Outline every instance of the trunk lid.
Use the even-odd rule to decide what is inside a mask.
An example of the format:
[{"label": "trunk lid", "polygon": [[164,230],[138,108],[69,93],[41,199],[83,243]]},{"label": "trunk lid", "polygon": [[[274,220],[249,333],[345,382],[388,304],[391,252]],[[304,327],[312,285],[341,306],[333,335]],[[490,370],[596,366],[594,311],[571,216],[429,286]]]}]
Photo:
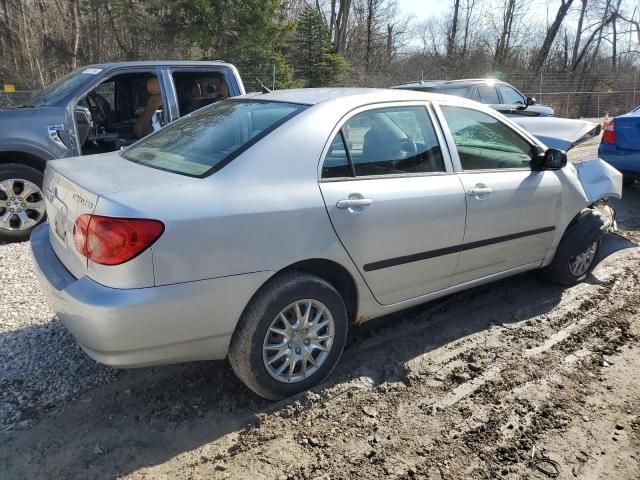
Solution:
[{"label": "trunk lid", "polygon": [[48,162],[43,186],[50,233],[50,242],[59,259],[72,274],[78,278],[88,273],[88,260],[74,248],[73,227],[77,218],[84,214],[101,213],[95,211],[101,195],[117,192],[153,187],[176,182],[185,182],[185,177],[134,163],[124,159],[117,152],[58,160]]},{"label": "trunk lid", "polygon": [[73,226],[75,221],[80,215],[93,213],[98,198],[97,194],[81,187],[64,176],[53,167],[48,164],[45,176],[44,183],[45,204],[48,218],[50,242],[57,256],[70,272],[77,278],[83,276],[86,271],[87,259],[75,249],[73,241]]},{"label": "trunk lid", "polygon": [[619,148],[629,150],[640,150],[640,115],[634,113],[630,113],[615,118],[615,132],[616,144]]}]

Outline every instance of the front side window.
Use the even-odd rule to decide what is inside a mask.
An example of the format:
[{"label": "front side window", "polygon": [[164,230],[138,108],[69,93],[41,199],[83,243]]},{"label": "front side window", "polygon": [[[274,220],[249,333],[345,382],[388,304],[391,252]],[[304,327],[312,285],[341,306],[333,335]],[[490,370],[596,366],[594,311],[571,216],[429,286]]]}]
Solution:
[{"label": "front side window", "polygon": [[463,170],[475,170],[517,168],[529,168],[533,151],[532,145],[511,128],[488,114],[468,108],[443,106],[441,108],[451,133],[458,152]]},{"label": "front side window", "polygon": [[523,97],[517,92],[512,88],[508,86],[504,86],[500,85],[498,88],[502,97],[502,104],[515,104],[524,105],[525,101]]},{"label": "front side window", "polygon": [[420,106],[382,108],[363,112],[354,116],[348,120],[333,140],[323,166],[322,178],[350,175],[350,161],[356,176],[392,175],[396,174],[441,172],[445,171],[443,157],[432,125],[425,108]]},{"label": "front side window", "polygon": [[478,86],[478,91],[480,98],[480,102],[487,104],[499,104],[500,102],[498,97],[497,92],[494,86],[488,86]]},{"label": "front side window", "polygon": [[306,108],[306,105],[250,100],[225,100],[198,111],[171,124],[122,153],[124,159],[152,167],[192,176],[203,176],[217,171],[238,155],[279,126]]}]

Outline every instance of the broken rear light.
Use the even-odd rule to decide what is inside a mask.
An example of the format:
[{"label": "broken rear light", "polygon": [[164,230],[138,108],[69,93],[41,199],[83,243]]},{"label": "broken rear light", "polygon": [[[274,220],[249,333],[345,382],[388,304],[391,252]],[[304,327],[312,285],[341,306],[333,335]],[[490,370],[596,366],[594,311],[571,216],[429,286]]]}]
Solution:
[{"label": "broken rear light", "polygon": [[134,258],[152,245],[164,231],[164,224],[158,220],[120,218],[108,217],[96,215],[84,214],[77,218],[73,228],[73,238],[75,247],[82,255],[95,262],[104,265],[116,265],[124,263]]}]

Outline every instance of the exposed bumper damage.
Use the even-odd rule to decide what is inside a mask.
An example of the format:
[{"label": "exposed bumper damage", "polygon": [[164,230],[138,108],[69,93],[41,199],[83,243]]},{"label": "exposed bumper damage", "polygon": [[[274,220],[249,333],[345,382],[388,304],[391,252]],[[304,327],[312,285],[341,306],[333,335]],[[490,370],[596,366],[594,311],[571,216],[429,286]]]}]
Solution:
[{"label": "exposed bumper damage", "polygon": [[600,200],[611,197],[620,199],[622,196],[622,174],[612,166],[600,159],[595,159],[572,164],[577,172],[578,178],[582,187],[584,196],[586,201],[590,205]]}]

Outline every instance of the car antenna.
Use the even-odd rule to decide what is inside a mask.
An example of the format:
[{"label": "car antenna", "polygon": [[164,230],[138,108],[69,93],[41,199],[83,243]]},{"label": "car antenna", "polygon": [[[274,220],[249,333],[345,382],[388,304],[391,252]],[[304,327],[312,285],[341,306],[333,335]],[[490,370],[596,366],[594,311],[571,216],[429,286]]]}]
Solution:
[{"label": "car antenna", "polygon": [[255,79],[259,84],[261,87],[261,93],[263,94],[267,93],[271,93],[271,90],[266,86],[256,77]]}]

